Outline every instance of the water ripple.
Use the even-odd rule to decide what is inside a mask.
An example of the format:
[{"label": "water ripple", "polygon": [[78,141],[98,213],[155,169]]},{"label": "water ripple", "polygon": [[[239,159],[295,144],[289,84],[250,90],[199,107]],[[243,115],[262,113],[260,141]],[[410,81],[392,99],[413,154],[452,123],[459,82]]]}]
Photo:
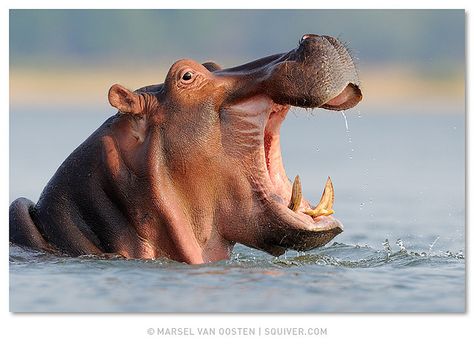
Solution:
[{"label": "water ripple", "polygon": [[[382,244],[383,249],[376,249],[367,245],[353,245],[335,242],[329,246],[315,249],[305,253],[290,251],[279,257],[273,257],[265,253],[247,248],[239,245],[229,260],[207,264],[210,266],[232,268],[284,268],[299,267],[309,265],[351,268],[373,268],[385,266],[404,267],[439,264],[456,263],[465,260],[463,251],[456,252],[446,251],[433,252],[431,245],[428,251],[408,251],[400,239],[396,243],[400,250],[393,252],[387,240]],[[102,256],[86,255],[74,258],[50,255],[50,254],[21,247],[14,245],[10,245],[10,264],[15,265],[42,264],[78,264],[94,262],[98,266],[105,267],[109,265],[124,264],[133,265],[140,268],[163,266],[178,268],[193,267],[164,258],[147,260],[127,260],[117,256]]]}]

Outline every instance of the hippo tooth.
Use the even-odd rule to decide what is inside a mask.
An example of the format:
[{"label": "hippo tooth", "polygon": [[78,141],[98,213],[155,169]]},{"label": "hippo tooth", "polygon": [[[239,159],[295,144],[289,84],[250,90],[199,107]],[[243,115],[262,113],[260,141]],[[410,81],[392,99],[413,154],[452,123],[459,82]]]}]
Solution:
[{"label": "hippo tooth", "polygon": [[299,176],[297,175],[294,180],[292,188],[292,193],[288,207],[290,209],[295,212],[299,209],[302,199],[302,188]]},{"label": "hippo tooth", "polygon": [[332,182],[329,176],[328,178],[321,199],[317,206],[313,209],[304,211],[304,213],[309,215],[313,217],[322,216],[322,215],[327,216],[333,214],[334,210],[332,208],[334,201],[334,191]]}]

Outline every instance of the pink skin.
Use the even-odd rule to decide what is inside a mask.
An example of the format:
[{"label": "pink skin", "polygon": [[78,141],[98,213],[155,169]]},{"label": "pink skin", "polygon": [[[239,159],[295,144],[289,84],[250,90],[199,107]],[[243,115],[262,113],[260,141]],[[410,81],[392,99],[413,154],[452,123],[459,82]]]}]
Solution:
[{"label": "pink skin", "polygon": [[305,198],[295,212],[288,208],[293,185],[286,175],[280,149],[280,129],[291,106],[340,110],[354,107],[362,98],[353,61],[341,43],[330,37],[306,35],[297,48],[287,53],[270,56],[235,68],[222,69],[215,63],[200,64],[191,60],[181,60],[172,65],[163,84],[148,86],[133,92],[119,85],[112,86],[108,96],[110,104],[118,109],[118,113],[107,121],[66,159],[44,190],[37,204],[23,198],[15,200],[10,207],[10,242],[72,256],[85,254],[118,255],[127,258],[167,258],[193,264],[211,262],[229,258],[235,243],[241,243],[277,256],[289,249],[305,251],[323,245],[342,232],[342,224],[331,216],[312,217],[302,212],[313,207]]},{"label": "pink skin", "polygon": [[[247,123],[256,125],[255,130],[264,130],[263,137],[260,131],[254,142],[257,148],[255,160],[250,171],[252,175],[252,186],[265,207],[270,206],[271,210],[279,215],[278,219],[286,222],[294,228],[309,231],[325,231],[338,228],[342,229],[342,224],[332,216],[312,217],[302,212],[313,207],[304,197],[298,210],[294,212],[288,208],[292,189],[292,183],[287,177],[283,163],[280,146],[280,128],[291,106],[277,104],[265,95],[259,95],[231,107],[235,114]],[[346,102],[347,98],[341,101]]]}]

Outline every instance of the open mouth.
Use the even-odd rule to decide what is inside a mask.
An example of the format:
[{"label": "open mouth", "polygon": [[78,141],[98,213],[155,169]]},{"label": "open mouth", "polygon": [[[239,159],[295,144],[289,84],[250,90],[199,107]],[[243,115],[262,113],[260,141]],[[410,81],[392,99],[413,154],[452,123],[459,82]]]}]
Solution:
[{"label": "open mouth", "polygon": [[332,217],[334,200],[334,189],[330,178],[328,177],[322,196],[318,204],[313,205],[303,197],[301,180],[297,175],[292,183],[288,178],[283,163],[280,144],[280,128],[288,112],[290,107],[279,105],[274,103],[269,111],[268,117],[264,133],[264,146],[265,165],[268,177],[269,190],[272,194],[273,201],[278,206],[277,210],[292,221],[293,225],[299,230],[319,231],[336,230],[342,231],[342,224]]},{"label": "open mouth", "polygon": [[[269,188],[265,188],[270,192],[274,208],[289,227],[299,231],[330,232],[334,236],[342,232],[343,228],[342,224],[332,216],[335,212],[333,207],[335,197],[333,184],[329,176],[326,182],[320,201],[314,205],[303,197],[301,180],[298,175],[291,183],[286,174],[281,153],[280,138],[280,128],[290,108],[290,105],[282,105],[272,102],[269,109],[264,131],[263,153],[265,158],[265,165]],[[349,84],[345,89],[325,103],[322,107],[326,109],[339,110],[347,109],[358,103],[360,99],[360,91],[356,85]]]}]

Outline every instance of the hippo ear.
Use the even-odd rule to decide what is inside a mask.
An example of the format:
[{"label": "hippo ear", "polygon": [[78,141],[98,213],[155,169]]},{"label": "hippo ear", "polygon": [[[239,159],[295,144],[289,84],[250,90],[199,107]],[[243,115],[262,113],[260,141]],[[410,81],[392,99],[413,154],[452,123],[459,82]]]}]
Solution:
[{"label": "hippo ear", "polygon": [[222,70],[222,67],[216,63],[214,62],[206,62],[202,64],[202,65],[211,72],[218,70]]},{"label": "hippo ear", "polygon": [[109,90],[108,95],[108,99],[110,104],[121,112],[135,114],[139,114],[143,112],[141,104],[139,95],[135,93],[130,91],[124,87],[118,84],[114,84]]}]

